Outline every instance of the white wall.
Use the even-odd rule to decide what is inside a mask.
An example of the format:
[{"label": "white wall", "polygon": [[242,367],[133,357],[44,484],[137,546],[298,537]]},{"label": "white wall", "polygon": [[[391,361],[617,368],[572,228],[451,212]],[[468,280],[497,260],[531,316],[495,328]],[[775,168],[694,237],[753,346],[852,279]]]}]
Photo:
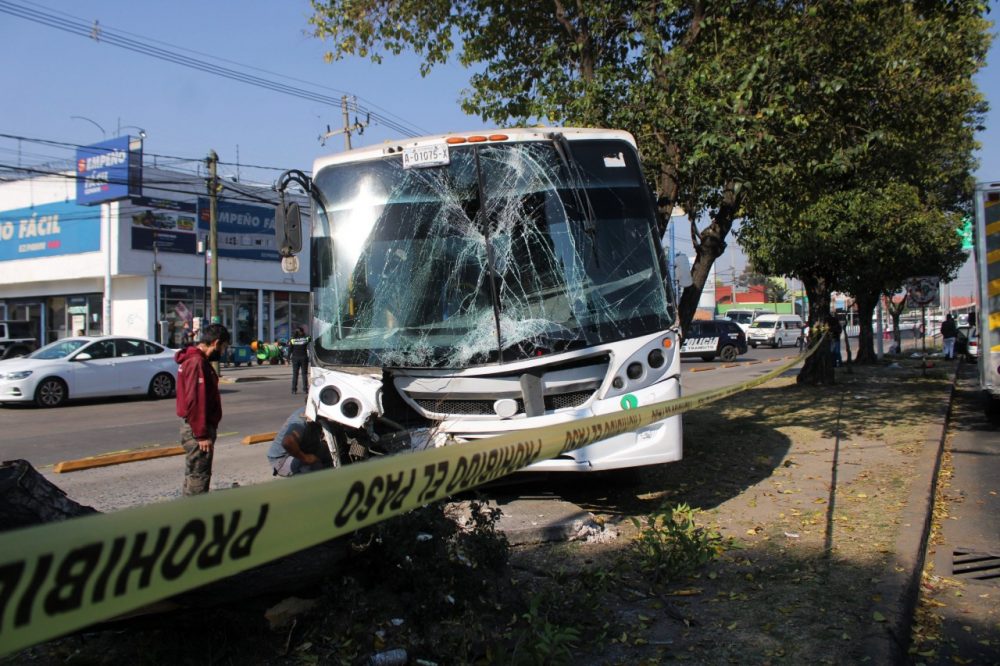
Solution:
[{"label": "white wall", "polygon": [[112,283],[113,304],[112,302],[111,332],[115,335],[125,335],[153,339],[154,325],[151,321],[152,310],[149,299],[152,293],[152,280],[144,277],[116,277]]}]

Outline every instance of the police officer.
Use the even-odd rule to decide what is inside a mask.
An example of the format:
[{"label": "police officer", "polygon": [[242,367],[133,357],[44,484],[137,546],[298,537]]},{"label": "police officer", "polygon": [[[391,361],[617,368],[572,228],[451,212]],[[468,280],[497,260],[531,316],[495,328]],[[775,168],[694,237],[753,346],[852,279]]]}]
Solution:
[{"label": "police officer", "polygon": [[291,390],[292,394],[297,393],[298,377],[301,371],[302,379],[301,383],[303,392],[307,392],[308,372],[308,346],[310,339],[301,327],[296,327],[293,337],[289,340],[290,356],[292,367],[292,383]]}]

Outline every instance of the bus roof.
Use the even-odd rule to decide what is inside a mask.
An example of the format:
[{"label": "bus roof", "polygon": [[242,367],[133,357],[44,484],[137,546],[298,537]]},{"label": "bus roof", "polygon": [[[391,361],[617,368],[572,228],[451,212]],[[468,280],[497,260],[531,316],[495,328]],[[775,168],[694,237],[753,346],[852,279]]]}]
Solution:
[{"label": "bus roof", "polygon": [[[479,137],[486,138],[480,143],[507,143],[545,140],[549,134],[556,132],[564,135],[567,140],[592,139],[611,139],[624,140],[636,147],[636,142],[630,133],[620,130],[589,128],[533,127],[529,128],[516,128],[453,132],[399,140],[389,141],[379,145],[365,147],[317,158],[314,163],[313,174],[317,173],[323,168],[331,165],[377,159],[387,155],[401,152],[406,148],[442,143],[452,139]],[[494,139],[490,137],[505,137]]]}]

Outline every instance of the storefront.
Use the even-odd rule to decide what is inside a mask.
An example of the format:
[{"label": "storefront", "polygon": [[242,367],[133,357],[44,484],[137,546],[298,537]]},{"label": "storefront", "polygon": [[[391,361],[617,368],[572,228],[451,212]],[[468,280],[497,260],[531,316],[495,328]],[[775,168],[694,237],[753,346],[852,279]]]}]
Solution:
[{"label": "storefront", "polygon": [[[119,199],[87,205],[78,204],[75,172],[0,183],[0,319],[28,321],[41,344],[83,332],[88,335],[113,334],[158,339],[177,347],[192,333],[196,322],[207,319],[210,298],[208,261],[204,252],[209,229],[208,202],[202,195],[206,181],[188,174],[148,168],[142,171],[142,195],[129,191]],[[296,326],[309,324],[309,253],[301,255],[302,268],[295,274],[283,274],[274,244],[274,208],[262,203],[275,195],[268,186],[256,188],[241,183],[238,190],[224,190],[218,201],[218,316],[231,331],[235,344],[248,344],[253,340],[287,339]],[[157,191],[154,182],[171,182],[170,191]]]},{"label": "storefront", "polygon": [[[218,309],[221,321],[232,334],[234,344],[247,345],[258,339],[268,341],[287,340],[297,326],[309,327],[309,294],[304,292],[238,289],[224,291],[219,294]],[[195,327],[195,322],[204,319],[208,306],[207,295],[202,287],[183,287],[166,285],[161,287],[160,300],[160,320],[166,322],[168,346],[179,346]]]}]

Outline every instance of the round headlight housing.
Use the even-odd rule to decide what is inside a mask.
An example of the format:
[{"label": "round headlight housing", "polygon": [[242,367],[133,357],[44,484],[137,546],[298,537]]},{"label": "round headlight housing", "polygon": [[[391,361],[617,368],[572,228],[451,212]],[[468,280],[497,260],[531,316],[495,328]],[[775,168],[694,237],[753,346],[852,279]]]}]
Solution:
[{"label": "round headlight housing", "polygon": [[361,410],[361,404],[356,400],[350,399],[343,402],[341,409],[342,413],[346,418],[352,419],[357,417]]},{"label": "round headlight housing", "polygon": [[665,361],[665,357],[661,349],[653,349],[648,355],[647,360],[650,367],[656,369],[662,367]]},{"label": "round headlight housing", "polygon": [[633,380],[639,379],[643,373],[643,367],[641,363],[637,362],[633,362],[627,366],[626,373],[629,378]]},{"label": "round headlight housing", "polygon": [[341,398],[339,391],[334,386],[326,386],[320,393],[319,400],[325,405],[331,406],[337,404]]}]

